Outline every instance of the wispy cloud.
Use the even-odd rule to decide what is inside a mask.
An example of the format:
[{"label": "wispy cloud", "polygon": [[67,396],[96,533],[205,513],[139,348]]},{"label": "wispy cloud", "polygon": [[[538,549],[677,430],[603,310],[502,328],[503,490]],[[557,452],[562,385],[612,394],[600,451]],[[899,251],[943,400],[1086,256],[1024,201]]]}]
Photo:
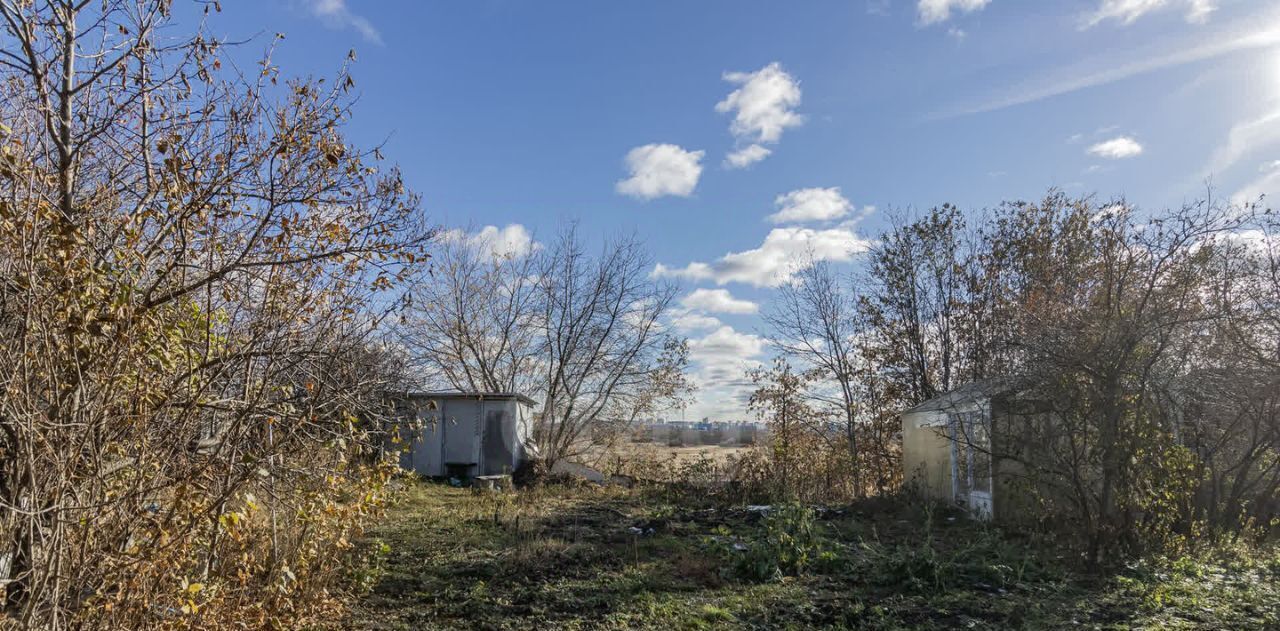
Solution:
[{"label": "wispy cloud", "polygon": [[867,14],[879,16],[889,16],[891,0],[867,0],[866,5]]},{"label": "wispy cloud", "polygon": [[1280,109],[1275,109],[1256,117],[1236,123],[1227,133],[1225,141],[1213,153],[1199,176],[1206,181],[1214,181],[1248,159],[1263,159],[1252,178],[1231,196],[1230,201],[1236,204],[1254,203],[1263,195],[1274,195],[1280,192],[1280,160],[1264,158],[1264,152],[1280,147]]},{"label": "wispy cloud", "polygon": [[918,17],[920,24],[926,26],[947,21],[951,18],[953,13],[969,13],[982,10],[989,4],[991,0],[919,0],[917,6]]},{"label": "wispy cloud", "polygon": [[1167,0],[1102,0],[1097,9],[1082,17],[1082,28],[1090,28],[1106,21],[1114,21],[1124,25],[1131,24],[1149,13],[1174,5],[1182,5],[1185,9],[1184,19],[1189,23],[1198,24],[1205,23],[1213,12],[1218,9],[1215,0],[1178,0],[1174,2]]},{"label": "wispy cloud", "polygon": [[304,0],[305,4],[313,15],[321,19],[329,28],[338,29],[350,28],[358,32],[365,40],[375,44],[382,45],[383,41],[380,33],[369,20],[360,15],[353,13],[348,7],[345,0]]},{"label": "wispy cloud", "polygon": [[1038,73],[1035,77],[969,104],[935,113],[928,118],[936,120],[994,111],[1035,102],[1085,89],[1108,84],[1151,72],[1208,60],[1243,51],[1259,49],[1280,45],[1280,12],[1274,10],[1249,16],[1208,32],[1198,29],[1193,39],[1166,40],[1123,53],[1095,56],[1077,64],[1054,71]]},{"label": "wispy cloud", "polygon": [[1215,150],[1201,175],[1207,177],[1220,175],[1245,158],[1264,148],[1275,145],[1280,145],[1280,110],[1275,110],[1256,118],[1238,123],[1229,130],[1225,143]]},{"label": "wispy cloud", "polygon": [[1254,203],[1265,196],[1273,196],[1280,193],[1280,160],[1273,160],[1265,163],[1259,167],[1260,175],[1235,192],[1230,198],[1230,202],[1237,205],[1242,205]]},{"label": "wispy cloud", "polygon": [[1212,0],[1189,0],[1189,5],[1185,17],[1186,21],[1190,23],[1197,24],[1207,22],[1211,14],[1218,9],[1216,2]]}]

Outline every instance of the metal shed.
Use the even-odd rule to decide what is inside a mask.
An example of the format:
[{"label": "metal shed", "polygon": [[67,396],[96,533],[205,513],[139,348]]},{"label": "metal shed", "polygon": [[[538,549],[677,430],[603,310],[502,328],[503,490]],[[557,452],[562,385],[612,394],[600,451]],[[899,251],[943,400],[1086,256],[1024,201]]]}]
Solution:
[{"label": "metal shed", "polygon": [[401,404],[406,422],[402,427],[411,428],[407,436],[402,434],[401,438],[408,441],[408,448],[400,455],[400,467],[427,476],[435,477],[446,476],[466,478],[484,475],[510,474],[526,460],[531,449],[531,428],[536,402],[524,395],[513,393],[459,392],[424,392],[405,394]]}]

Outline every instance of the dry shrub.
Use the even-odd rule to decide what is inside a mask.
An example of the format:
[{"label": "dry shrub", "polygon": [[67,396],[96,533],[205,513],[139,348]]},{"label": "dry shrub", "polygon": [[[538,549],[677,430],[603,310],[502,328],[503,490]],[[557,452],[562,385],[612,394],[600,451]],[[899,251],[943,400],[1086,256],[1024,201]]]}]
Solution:
[{"label": "dry shrub", "polygon": [[9,34],[0,47],[10,62],[0,72],[0,363],[0,555],[11,561],[1,626],[42,629],[295,626],[327,611],[354,532],[380,502],[387,471],[370,457],[389,408],[384,394],[401,386],[398,367],[378,343],[379,323],[394,311],[396,285],[419,271],[429,237],[415,197],[376,153],[348,145],[341,131],[351,115],[353,77],[344,69],[332,80],[282,81],[269,53],[246,64],[205,32],[184,37],[172,27],[168,0],[106,0],[94,3],[0,3]]},{"label": "dry shrub", "polygon": [[[847,451],[839,444],[833,446],[820,436],[806,435],[790,445],[793,450],[788,458],[772,440],[744,452],[735,458],[732,464],[732,485],[739,500],[754,503],[768,503],[791,500],[809,503],[844,503],[856,498],[855,481],[849,462]],[[787,467],[787,475],[782,476],[781,469]]]},{"label": "dry shrub", "polygon": [[[134,572],[124,575],[109,591],[86,599],[76,622],[91,628],[228,628],[323,625],[341,610],[349,576],[363,561],[353,544],[365,525],[384,509],[391,464],[368,466],[358,465],[322,479],[296,480],[287,486],[277,483],[274,503],[268,481],[257,484],[224,503],[214,523],[182,523],[185,518],[210,512],[205,500],[194,499],[167,505],[163,510],[173,518],[166,527],[161,520],[140,532],[127,554],[135,561]],[[342,454],[328,453],[329,458],[342,459]],[[187,536],[171,535],[186,530]]]}]

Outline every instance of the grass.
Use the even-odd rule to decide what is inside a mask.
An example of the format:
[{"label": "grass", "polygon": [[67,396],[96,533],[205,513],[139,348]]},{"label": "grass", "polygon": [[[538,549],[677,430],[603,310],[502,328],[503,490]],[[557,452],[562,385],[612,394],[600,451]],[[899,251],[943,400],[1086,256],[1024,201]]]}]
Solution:
[{"label": "grass", "polygon": [[[775,516],[695,498],[618,487],[550,486],[504,494],[473,494],[469,489],[406,481],[399,503],[366,543],[384,554],[360,579],[372,589],[354,606],[347,627],[374,630],[427,629],[684,629],[737,628],[979,629],[1280,628],[1280,556],[1252,552],[1217,556],[1210,560],[1140,563],[1115,576],[1095,577],[1075,573],[1051,550],[945,512],[888,500],[870,501],[838,511],[774,511]],[[744,560],[774,555],[788,561],[758,572],[744,569]]]}]

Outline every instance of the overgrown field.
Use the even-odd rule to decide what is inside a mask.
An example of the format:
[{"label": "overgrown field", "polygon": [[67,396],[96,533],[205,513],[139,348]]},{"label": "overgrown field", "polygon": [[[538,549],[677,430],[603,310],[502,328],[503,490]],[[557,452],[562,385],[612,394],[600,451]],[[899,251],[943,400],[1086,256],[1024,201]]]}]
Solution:
[{"label": "overgrown field", "polygon": [[1260,629],[1280,627],[1280,556],[1274,551],[1230,551],[1188,559],[1131,564],[1119,573],[1092,577],[1071,569],[1075,564],[1044,543],[1012,536],[966,520],[963,516],[904,501],[877,500],[838,509],[731,506],[668,490],[560,484],[498,495],[428,483],[406,482],[401,500],[366,543],[378,553],[374,565],[357,577],[368,589],[346,624],[352,628],[386,630],[435,628],[528,629],[863,628],[867,629],[1034,628],[1125,629],[1129,628]]}]

